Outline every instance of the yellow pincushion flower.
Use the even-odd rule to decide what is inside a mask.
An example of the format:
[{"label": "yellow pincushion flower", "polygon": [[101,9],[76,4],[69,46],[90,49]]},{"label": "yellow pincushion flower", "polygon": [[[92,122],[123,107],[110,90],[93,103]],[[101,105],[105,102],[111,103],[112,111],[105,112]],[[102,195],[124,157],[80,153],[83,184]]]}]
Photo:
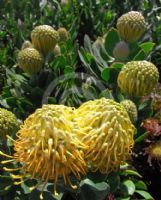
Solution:
[{"label": "yellow pincushion flower", "polygon": [[136,105],[130,100],[126,99],[126,100],[121,101],[121,103],[125,108],[129,116],[132,123],[134,123],[137,119],[138,112],[137,111]]},{"label": "yellow pincushion flower", "polygon": [[118,20],[117,23],[117,27],[119,34],[121,37],[123,39],[128,42],[134,42],[138,40],[142,35],[145,31],[146,29],[146,25],[145,20],[141,13],[140,13],[136,11],[131,11],[127,13],[122,15]]},{"label": "yellow pincushion flower", "polygon": [[43,63],[43,58],[42,56],[36,49],[32,48],[23,48],[25,49],[21,50],[20,51],[18,54],[18,61],[19,67],[23,69],[23,71],[32,75],[40,71],[42,67]]},{"label": "yellow pincushion flower", "polygon": [[93,171],[99,170],[102,173],[107,173],[117,170],[121,163],[126,160],[130,153],[134,142],[133,138],[134,132],[134,127],[131,122],[125,109],[122,105],[112,100],[103,98],[101,99],[87,102],[81,105],[77,110],[77,122],[84,131],[79,136],[81,140],[85,145],[89,146],[85,152],[86,160],[90,165]]},{"label": "yellow pincushion flower", "polygon": [[159,160],[157,161],[161,161],[161,140],[158,140],[156,143],[152,144],[148,147],[145,149],[146,154],[150,154],[148,156],[148,162],[151,167],[152,165],[151,160],[154,159]]},{"label": "yellow pincushion flower", "polygon": [[57,31],[52,27],[48,25],[41,25],[36,27],[35,27],[33,31],[31,33],[32,42],[36,49],[37,49],[45,55],[49,53],[50,51],[54,50],[55,47],[59,39],[59,35]]},{"label": "yellow pincushion flower", "polygon": [[[80,179],[81,174],[86,174],[86,166],[81,149],[85,147],[76,137],[75,131],[77,129],[72,122],[74,115],[73,108],[68,107],[61,105],[44,105],[42,108],[38,109],[31,115],[26,119],[24,123],[21,127],[17,134],[18,139],[14,141],[14,148],[15,152],[13,156],[7,156],[12,158],[11,162],[15,161],[23,166],[16,170],[20,170],[21,174],[19,175],[12,175],[12,177],[16,179],[20,179],[20,181],[14,184],[20,184],[26,179],[32,178],[33,179],[38,179],[38,184],[30,189],[36,189],[44,180],[42,191],[43,191],[48,181],[54,181],[54,194],[56,194],[56,185],[59,177],[63,177],[64,183],[69,185],[74,188],[76,187],[72,185],[70,178],[70,174],[74,174],[77,179]],[[3,168],[7,171],[14,171],[17,169],[13,169]],[[11,161],[3,161],[2,164],[9,162]],[[42,192],[39,198],[43,199]],[[1,155],[6,155],[1,152]]]},{"label": "yellow pincushion flower", "polygon": [[124,93],[131,96],[142,96],[146,95],[150,93],[157,83],[159,79],[159,74],[158,70],[155,65],[150,62],[146,61],[131,61],[124,65],[119,74],[117,79],[118,85],[123,93]]}]

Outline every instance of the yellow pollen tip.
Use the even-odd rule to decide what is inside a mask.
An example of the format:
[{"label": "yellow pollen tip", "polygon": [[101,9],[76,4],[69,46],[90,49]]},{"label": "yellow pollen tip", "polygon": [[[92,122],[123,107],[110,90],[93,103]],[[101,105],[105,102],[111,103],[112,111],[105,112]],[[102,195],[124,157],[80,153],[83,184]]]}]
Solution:
[{"label": "yellow pollen tip", "polygon": [[14,157],[6,154],[1,151],[0,150],[0,155],[4,156],[8,158],[14,158]]}]

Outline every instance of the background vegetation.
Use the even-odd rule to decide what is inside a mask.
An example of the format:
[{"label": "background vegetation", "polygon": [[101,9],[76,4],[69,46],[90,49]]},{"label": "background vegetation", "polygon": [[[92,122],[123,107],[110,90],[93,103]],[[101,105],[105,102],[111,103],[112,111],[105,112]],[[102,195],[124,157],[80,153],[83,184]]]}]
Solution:
[{"label": "background vegetation", "polygon": [[[61,103],[71,106],[78,106],[85,101],[102,97],[102,96],[120,101],[125,98],[120,92],[116,86],[116,79],[119,72],[124,63],[120,62],[115,62],[112,53],[114,46],[117,42],[117,34],[115,30],[117,19],[123,14],[132,10],[140,11],[145,18],[147,25],[147,30],[139,42],[131,46],[134,52],[130,55],[129,60],[147,60],[153,62],[161,72],[161,0],[155,0],[151,1],[145,0],[141,1],[115,0],[63,0],[59,1],[55,0],[1,0],[0,5],[0,105],[14,113],[20,121],[22,121],[44,103]],[[135,151],[130,161],[123,166],[120,171],[103,177],[99,174],[89,174],[80,184],[80,188],[76,191],[71,191],[67,188],[65,192],[60,188],[60,194],[57,199],[80,199],[87,200],[94,199],[98,200],[127,199],[154,199],[159,200],[161,196],[161,181],[160,166],[156,160],[150,168],[147,160],[149,155],[144,155],[145,149],[149,144],[146,140],[155,141],[160,140],[161,130],[160,128],[157,135],[153,135],[161,123],[161,106],[156,109],[152,108],[151,102],[157,102],[157,105],[161,105],[161,94],[160,85],[155,90],[150,96],[146,97],[140,101],[134,99],[139,111],[139,118],[136,124],[137,130],[135,141]],[[70,35],[69,39],[64,43],[60,45],[61,51],[61,55],[57,56],[52,53],[47,57],[45,68],[38,74],[31,76],[25,73],[18,67],[17,60],[17,54],[25,40],[31,40],[30,35],[34,27],[41,24],[45,24],[50,25],[56,29],[64,27],[69,31]],[[28,187],[29,183],[23,184],[19,186],[14,186],[11,177],[0,168],[0,198],[6,200],[12,199],[16,200],[23,199],[39,199],[39,191],[29,192]],[[1,148],[8,153],[12,148],[12,144],[8,141],[7,145],[1,140]],[[55,199],[51,194],[50,184],[45,193],[45,199]],[[99,37],[105,39],[102,51],[97,44]],[[151,129],[143,122],[150,118],[158,121],[150,121]]]}]

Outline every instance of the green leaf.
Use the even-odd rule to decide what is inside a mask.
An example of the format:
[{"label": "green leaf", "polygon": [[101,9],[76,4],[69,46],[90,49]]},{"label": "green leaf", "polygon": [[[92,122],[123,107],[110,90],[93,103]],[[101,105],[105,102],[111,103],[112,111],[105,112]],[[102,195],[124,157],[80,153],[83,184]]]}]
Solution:
[{"label": "green leaf", "polygon": [[108,89],[106,89],[102,91],[99,96],[100,98],[103,97],[110,99],[114,99],[113,94],[112,96],[112,91]]},{"label": "green leaf", "polygon": [[81,48],[78,52],[80,59],[83,63],[85,66],[89,66],[87,65],[91,63],[91,58],[92,60],[91,56],[92,57],[91,55],[87,54],[83,48]]},{"label": "green leaf", "polygon": [[94,182],[94,183],[106,181],[107,177],[107,175],[106,174],[102,174],[98,171],[94,172],[88,172],[87,174],[87,178]]},{"label": "green leaf", "polygon": [[104,200],[107,195],[108,194],[110,189],[108,184],[105,182],[94,183],[94,182],[89,179],[84,179],[86,180],[81,181],[80,186],[80,192],[78,196],[78,199],[85,200]]},{"label": "green leaf", "polygon": [[117,30],[113,28],[111,28],[108,32],[105,39],[105,48],[108,54],[112,57],[113,57],[113,50],[115,46],[120,40]]},{"label": "green leaf", "polygon": [[129,180],[125,180],[123,183],[124,187],[125,185],[127,189],[129,195],[133,195],[135,191],[135,183],[134,185],[133,181]]},{"label": "green leaf", "polygon": [[85,35],[84,40],[84,46],[85,50],[86,50],[91,53],[92,53],[92,47],[90,39],[88,35]]},{"label": "green leaf", "polygon": [[68,74],[73,72],[73,68],[69,66],[66,66],[64,70],[64,74]]},{"label": "green leaf", "polygon": [[139,178],[143,177],[137,172],[133,170],[127,170],[129,169],[123,171],[119,174],[122,175],[127,176],[131,175],[141,177]]},{"label": "green leaf", "polygon": [[135,184],[136,188],[138,189],[147,190],[148,189],[146,185],[143,181],[139,180],[141,181],[137,181]]},{"label": "green leaf", "polygon": [[13,185],[13,181],[11,177],[7,176],[0,175],[0,195],[4,195],[12,186]]},{"label": "green leaf", "polygon": [[108,81],[110,77],[110,69],[108,68],[106,68],[102,70],[101,75],[102,79],[106,81]]},{"label": "green leaf", "polygon": [[146,132],[144,133],[140,136],[139,136],[135,139],[135,143],[137,143],[141,142],[147,137],[148,133],[149,132]]},{"label": "green leaf", "polygon": [[148,192],[140,190],[136,190],[135,192],[139,194],[139,195],[143,197],[147,200],[154,200],[154,199]]},{"label": "green leaf", "polygon": [[146,54],[150,53],[150,50],[151,52],[153,48],[155,44],[156,43],[148,42],[144,42],[146,43],[141,43],[143,44],[139,45]]},{"label": "green leaf", "polygon": [[146,58],[146,55],[144,51],[142,50],[141,49],[133,59],[134,61],[138,61],[143,60]]},{"label": "green leaf", "polygon": [[120,177],[118,173],[117,172],[113,172],[111,173],[110,173],[107,179],[108,182],[110,186],[110,190],[113,192],[115,192],[117,189],[120,183]]},{"label": "green leaf", "polygon": [[116,63],[114,63],[109,67],[113,68],[120,69],[123,67],[124,63],[114,62]]}]

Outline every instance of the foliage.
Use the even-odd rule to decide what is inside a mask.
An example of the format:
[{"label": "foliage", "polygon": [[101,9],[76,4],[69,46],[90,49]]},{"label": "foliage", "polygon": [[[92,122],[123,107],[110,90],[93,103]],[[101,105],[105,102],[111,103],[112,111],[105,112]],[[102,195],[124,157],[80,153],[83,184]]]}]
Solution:
[{"label": "foliage", "polygon": [[[125,99],[130,98],[136,105],[138,112],[138,118],[135,123],[136,131],[134,138],[135,142],[133,153],[127,162],[120,166],[120,170],[107,174],[102,175],[98,172],[93,173],[89,172],[79,181],[73,179],[78,188],[73,190],[67,186],[62,185],[62,181],[60,178],[58,186],[59,196],[54,196],[52,191],[53,183],[49,183],[45,189],[44,194],[44,199],[58,200],[77,199],[83,200],[128,199],[159,199],[161,194],[153,189],[161,187],[159,180],[161,178],[160,171],[161,162],[159,158],[152,158],[150,167],[148,162],[149,154],[148,148],[161,139],[161,100],[160,85],[156,86],[150,95],[138,98],[134,97],[129,97],[121,92],[117,85],[117,77],[123,66],[129,61],[136,61],[145,60],[153,62],[160,69],[161,61],[160,57],[161,53],[161,37],[160,33],[161,27],[161,13],[160,15],[161,4],[161,0],[149,1],[145,0],[141,1],[131,1],[123,0],[121,4],[118,0],[111,1],[81,0],[15,0],[11,1],[7,0],[2,0],[0,3],[0,13],[1,13],[0,26],[0,105],[14,113],[21,122],[38,108],[47,103],[54,104],[63,104],[78,107],[85,101],[102,97],[113,99],[119,102]],[[31,40],[31,32],[36,25],[45,24],[50,25],[57,30],[61,27],[65,27],[69,33],[69,38],[64,42],[59,42],[60,54],[56,55],[52,50],[45,58],[45,63],[41,71],[34,75],[29,75],[20,69],[17,62],[17,57],[22,45],[25,40]],[[129,49],[129,56],[124,60],[117,60],[113,52],[117,44],[122,40],[119,35],[116,26],[117,19],[124,13],[132,10],[137,10],[141,12],[145,18],[147,26],[147,31],[138,42],[127,44]],[[38,199],[40,194],[41,186],[36,190],[32,192],[28,188],[35,183],[35,180],[28,181],[18,186],[14,185],[14,182],[9,173],[4,171],[0,163],[0,198],[17,200],[22,199]],[[14,152],[12,138],[7,138],[9,139],[0,141],[0,150],[6,153],[10,154]],[[13,132],[13,139],[17,135]],[[152,178],[154,174],[156,179]]]}]

